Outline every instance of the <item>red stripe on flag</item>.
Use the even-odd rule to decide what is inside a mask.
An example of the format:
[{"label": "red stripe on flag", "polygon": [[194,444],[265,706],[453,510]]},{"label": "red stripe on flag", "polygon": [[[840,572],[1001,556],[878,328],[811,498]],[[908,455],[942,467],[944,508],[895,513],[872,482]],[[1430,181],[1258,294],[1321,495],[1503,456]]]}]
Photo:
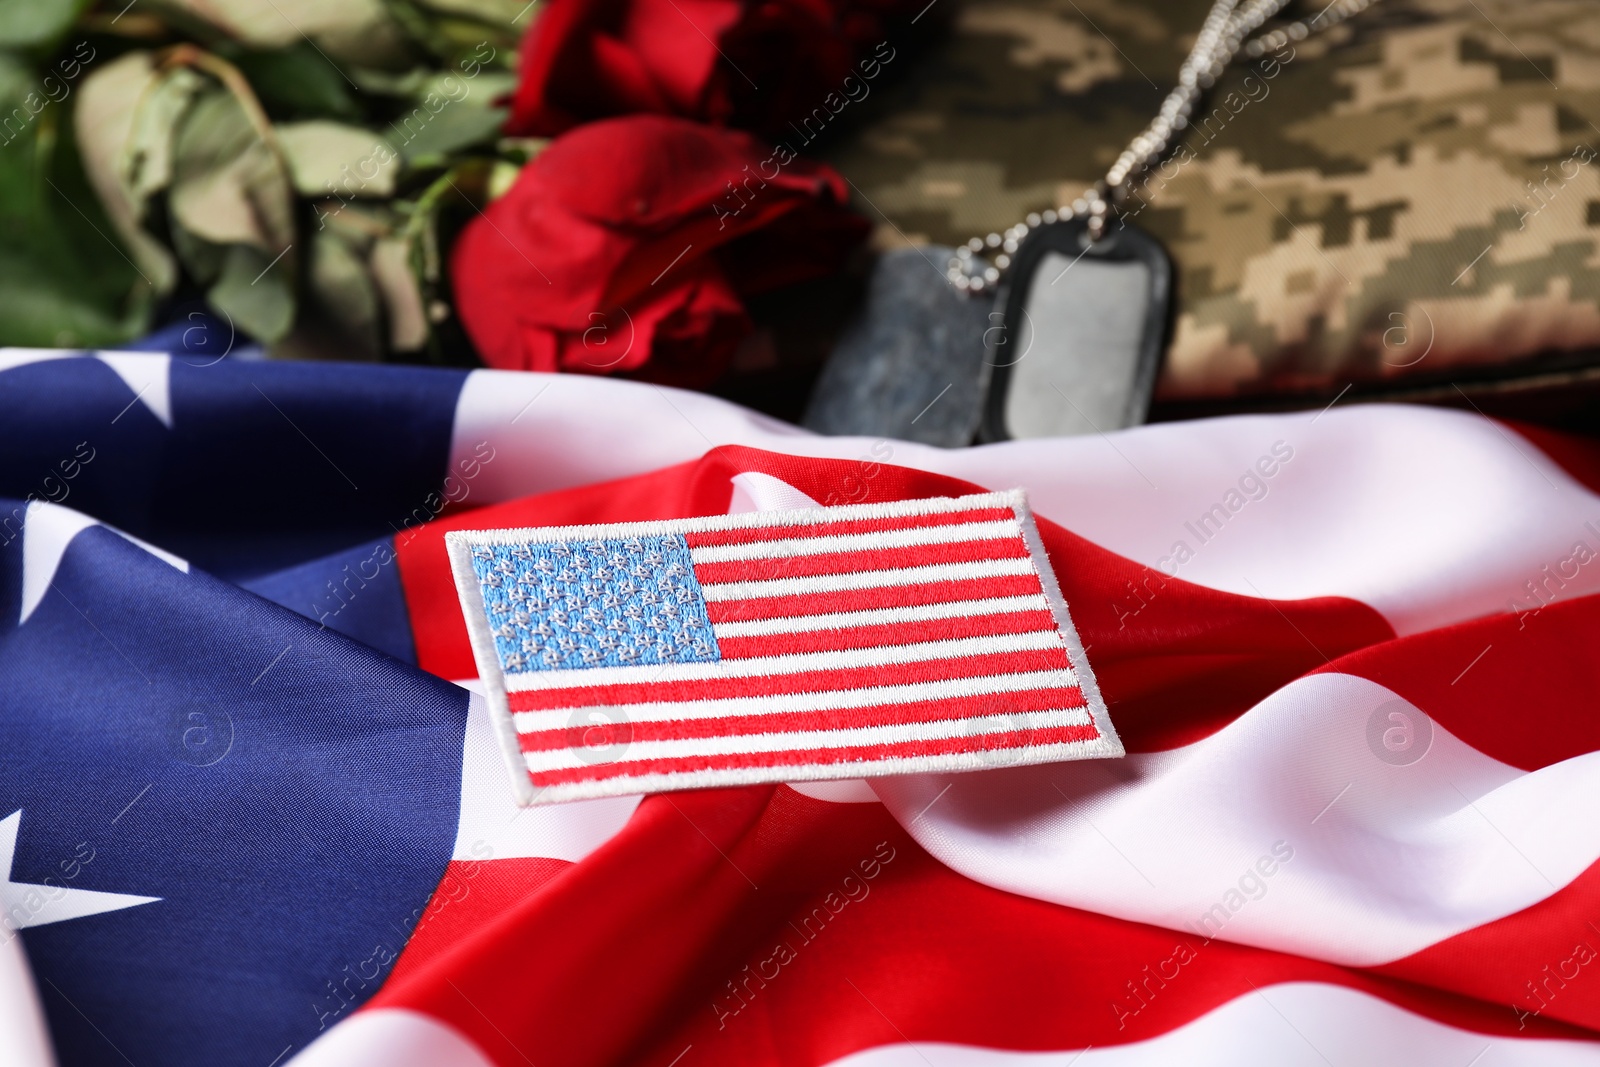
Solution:
[{"label": "red stripe on flag", "polygon": [[998,539],[878,549],[694,564],[695,575],[701,584],[765,580],[916,567],[947,563],[969,562],[1028,557],[1027,547],[1019,536]]},{"label": "red stripe on flag", "polygon": [[723,660],[813,652],[889,646],[948,639],[1052,630],[1056,628],[1054,617],[1047,611],[1039,610],[985,615],[965,616],[911,622],[743,637],[717,637]]},{"label": "red stripe on flag", "polygon": [[994,597],[1042,594],[1042,588],[1037,575],[1027,574],[934,582],[911,585],[714,602],[707,604],[708,619],[713,623],[815,615],[884,608],[918,606]]},{"label": "red stripe on flag", "polygon": [[739,753],[633,761],[529,773],[536,787],[654,773],[690,772],[698,770],[801,766],[811,764],[831,764],[1024,748],[1090,740],[1100,735],[1093,725],[1032,729],[971,736],[824,749]]},{"label": "red stripe on flag", "polygon": [[893,518],[800,523],[761,527],[688,533],[684,536],[690,548],[734,544],[742,544],[813,536],[868,533],[985,521],[996,521],[1015,518],[1014,512],[1009,507],[997,507],[928,514],[898,516]]},{"label": "red stripe on flag", "polygon": [[1425,947],[1407,957],[1370,968],[1375,973],[1464,993],[1491,1004],[1508,1004],[1522,1026],[1542,1016],[1600,1030],[1600,985],[1579,983],[1569,991],[1572,978],[1560,979],[1559,972],[1592,950],[1592,939],[1574,934],[1589,929],[1596,899],[1600,899],[1600,862],[1587,867],[1575,879],[1522,911],[1473,927]]},{"label": "red stripe on flag", "polygon": [[822,711],[732,716],[706,719],[611,723],[543,730],[519,736],[522,751],[547,751],[565,748],[606,748],[638,741],[678,740],[746,734],[857,728],[1077,708],[1087,704],[1079,688],[1055,687],[1030,690]]},{"label": "red stripe on flag", "polygon": [[1065,646],[1047,649],[975,655],[950,659],[785,674],[586,686],[512,692],[508,696],[511,711],[523,711],[586,706],[617,706],[637,703],[676,702],[852,690],[869,687],[941,681],[1070,668]]},{"label": "red stripe on flag", "polygon": [[[1600,658],[1592,652],[1600,643],[1600,596],[1588,596],[1515,612],[1490,616],[1373,645],[1315,669],[1364,677],[1388,688],[1414,704],[1439,725],[1486,755],[1524,770],[1535,770],[1600,749],[1600,718],[1593,713],[1592,694],[1600,691]],[[1508,729],[1506,694],[1514,694],[1519,707],[1538,709],[1539,728]],[[1442,665],[1460,662],[1453,672]],[[1537,625],[1537,639],[1528,636]]]},{"label": "red stripe on flag", "polygon": [[[428,1012],[464,1033],[499,1067],[527,1067],[523,1050],[540,1049],[540,1066],[626,1062],[646,1067],[699,1064],[781,1067],[833,1063],[855,1052],[903,1040],[1040,1051],[1122,1046],[1134,1058],[1152,1046],[1136,1045],[1204,1017],[1218,1006],[1288,982],[1324,982],[1355,990],[1451,1026],[1503,1037],[1594,1039],[1543,1016],[1519,1020],[1508,996],[1466,996],[1287,953],[1215,940],[1024,897],[974,882],[934,859],[878,804],[835,804],[765,785],[647,797],[624,830],[557,881],[528,883],[516,860],[452,861],[428,914],[389,977],[366,1006]],[[854,872],[871,890],[833,914],[817,911],[837,884],[793,873]],[[716,1010],[685,1011],[665,1026],[659,1005],[680,1005],[686,988],[717,991]],[[790,931],[788,945],[800,956],[764,987],[749,977],[771,968],[776,931]],[[1499,961],[1480,954],[1452,954],[1442,990],[1455,989],[1461,973],[1495,968]],[[1153,983],[1140,968],[1170,967],[1179,940],[1194,952],[1176,980]],[[1218,1062],[1248,1062],[1248,1035],[1216,1054]],[[1551,1002],[1552,1012],[1586,988],[1580,977]],[[788,1045],[774,1043],[772,1021],[788,1025]],[[724,984],[742,976],[741,995],[756,997],[746,1006]],[[1508,1061],[1534,1041],[1501,1044]],[[1536,964],[1558,964],[1571,954],[1571,944]],[[438,966],[417,965],[421,951],[437,952]],[[1145,1000],[1126,989],[1133,978]]]}]

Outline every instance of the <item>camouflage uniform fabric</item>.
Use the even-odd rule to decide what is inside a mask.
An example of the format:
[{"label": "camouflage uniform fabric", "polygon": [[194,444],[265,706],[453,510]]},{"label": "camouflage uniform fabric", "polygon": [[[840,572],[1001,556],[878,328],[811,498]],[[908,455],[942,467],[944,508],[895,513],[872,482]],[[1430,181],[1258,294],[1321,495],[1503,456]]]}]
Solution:
[{"label": "camouflage uniform fabric", "polygon": [[[1600,344],[1600,6],[1586,0],[1385,0],[1351,21],[1255,61],[1238,63],[1204,99],[1180,148],[1128,205],[1129,214],[1164,243],[1174,259],[1179,284],[1173,333],[1157,394],[1160,400],[1191,400],[1333,389],[1346,382],[1402,385],[1509,363],[1532,371]],[[865,109],[861,123],[824,155],[851,179],[883,245],[962,242],[1078,196],[1154,114],[1210,5],[1202,0],[966,0],[950,16],[953,30]],[[1315,15],[1316,1],[1291,13]]]}]

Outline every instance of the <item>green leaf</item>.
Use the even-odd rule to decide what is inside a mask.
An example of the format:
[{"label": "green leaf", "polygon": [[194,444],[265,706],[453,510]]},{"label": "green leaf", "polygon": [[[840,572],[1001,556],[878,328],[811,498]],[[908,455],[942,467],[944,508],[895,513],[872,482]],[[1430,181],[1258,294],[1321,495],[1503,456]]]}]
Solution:
[{"label": "green leaf", "polygon": [[8,112],[13,105],[23,102],[28,92],[34,88],[33,72],[29,65],[20,57],[12,53],[0,51],[0,102]]},{"label": "green leaf", "polygon": [[[451,104],[431,116],[425,107],[420,107],[392,123],[390,129],[398,132],[403,131],[410,139],[402,143],[402,152],[409,164],[418,165],[428,162],[443,161],[451,154],[471,146],[492,141],[497,137],[507,114],[505,109],[477,107],[466,104]],[[419,121],[419,116],[425,117],[426,121]]]},{"label": "green leaf", "polygon": [[35,48],[51,44],[69,28],[86,4],[85,0],[0,0],[0,48]]},{"label": "green leaf", "polygon": [[412,251],[410,242],[403,237],[390,237],[376,242],[370,256],[372,276],[380,294],[387,314],[390,348],[401,353],[421,350],[428,340],[428,326],[418,281],[411,267]]},{"label": "green leaf", "polygon": [[366,69],[357,69],[350,72],[363,95],[413,97],[428,83],[433,73],[429,68],[419,66],[400,71],[390,71]]},{"label": "green leaf", "polygon": [[244,104],[228,90],[217,88],[199,95],[179,126],[174,146],[173,179],[169,200],[173,216],[192,234],[217,244],[250,244],[272,256],[290,246],[294,238],[291,185],[283,164],[252,123]]},{"label": "green leaf", "polygon": [[[134,150],[134,132],[141,104],[162,81],[148,52],[131,52],[89,73],[76,95],[73,128],[84,171],[114,230],[142,274],[160,295],[169,292],[176,281],[176,266],[168,249],[140,227],[145,211],[144,197],[134,190],[136,180],[142,189],[151,182],[166,183],[167,149],[159,136],[160,124],[153,121],[141,126],[142,149]],[[144,177],[147,167],[155,168],[148,179]],[[145,153],[154,153],[156,158],[146,160]]]},{"label": "green leaf", "polygon": [[126,143],[122,151],[122,177],[128,192],[139,207],[139,215],[143,217],[145,203],[151,195],[165,190],[172,180],[175,133],[196,96],[210,84],[203,76],[185,66],[159,74],[135,101],[136,107]]},{"label": "green leaf", "polygon": [[300,42],[311,42],[342,78],[348,80],[354,66],[398,67],[416,50],[386,10],[382,0],[168,0],[163,0],[164,6],[175,8],[190,19],[199,19],[251,49],[263,51],[290,47]]},{"label": "green leaf", "polygon": [[272,0],[268,4],[256,0],[165,0],[172,6],[209,22],[238,40],[259,48],[276,48],[288,46],[306,37],[316,39],[328,34],[358,34],[370,31],[373,26],[386,20],[380,0],[344,0],[334,3],[323,0]]},{"label": "green leaf", "polygon": [[465,17],[499,26],[513,26],[513,21],[519,14],[523,16],[515,25],[524,29],[529,20],[526,16],[531,6],[526,0],[417,0],[417,6],[437,12]]},{"label": "green leaf", "polygon": [[333,322],[347,346],[345,358],[376,360],[380,353],[379,320],[381,311],[375,286],[363,258],[336,232],[330,229],[318,233],[313,240],[310,258],[310,289],[322,313]]},{"label": "green leaf", "polygon": [[155,290],[134,265],[85,177],[71,128],[74,97],[40,110],[29,125],[0,146],[0,278],[0,344],[79,347],[114,346],[146,329]]},{"label": "green leaf", "polygon": [[[409,91],[414,103],[425,103],[430,95],[450,101],[451,105],[466,104],[480,108],[490,108],[496,99],[513,91],[517,83],[517,75],[513,72],[479,68],[477,75],[470,75],[447,68],[428,72],[414,83]],[[436,99],[433,106],[439,106]]]},{"label": "green leaf", "polygon": [[174,222],[170,225],[173,250],[189,276],[198,283],[209,286],[219,278],[227,259],[229,249],[225,246],[217,245],[191,234],[180,223]]},{"label": "green leaf", "polygon": [[275,129],[280,146],[287,160],[296,191],[304,196],[320,198],[328,196],[382,198],[393,196],[400,155],[382,137],[364,128],[320,120],[278,125]]},{"label": "green leaf", "polygon": [[493,202],[508,193],[521,173],[521,166],[505,160],[496,160],[489,174],[486,190],[486,202]]},{"label": "green leaf", "polygon": [[402,25],[416,42],[429,50],[449,67],[476,74],[485,67],[507,69],[514,66],[519,41],[543,4],[526,0],[386,0],[391,16]]},{"label": "green leaf", "polygon": [[276,121],[324,118],[352,121],[361,119],[362,111],[353,95],[355,91],[333,64],[306,41],[298,41],[288,47],[264,51],[235,48],[221,53],[236,65],[252,85],[267,113]]},{"label": "green leaf", "polygon": [[46,263],[32,248],[0,248],[0,344],[33,347],[111,347],[144,331],[150,306],[149,300],[131,302],[120,308],[116,300],[97,299],[85,290],[85,278],[69,266],[61,267]]},{"label": "green leaf", "polygon": [[451,70],[434,71],[413,80],[406,88],[411,99],[391,119],[384,132],[412,165],[447,164],[449,156],[471,146],[489,143],[498,137],[507,111],[493,106],[493,101],[515,88],[515,75],[481,68],[475,77]]},{"label": "green leaf", "polygon": [[210,303],[229,318],[239,330],[267,342],[273,342],[287,335],[294,321],[296,308],[293,292],[293,273],[281,259],[275,265],[264,252],[246,245],[235,245],[228,249],[219,278],[207,293]]}]

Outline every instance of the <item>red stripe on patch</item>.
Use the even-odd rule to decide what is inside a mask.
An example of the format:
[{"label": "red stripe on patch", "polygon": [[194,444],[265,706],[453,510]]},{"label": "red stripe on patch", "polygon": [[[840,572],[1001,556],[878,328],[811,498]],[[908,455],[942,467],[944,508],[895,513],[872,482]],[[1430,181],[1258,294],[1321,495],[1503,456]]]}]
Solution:
[{"label": "red stripe on patch", "polygon": [[706,611],[712,623],[817,615],[888,608],[916,606],[1019,595],[1041,595],[1043,591],[1037,575],[1028,574],[924,583],[912,585],[758,598],[709,603]]},{"label": "red stripe on patch", "polygon": [[1071,669],[1065,646],[1047,649],[976,655],[958,658],[786,674],[587,686],[513,692],[507,695],[512,712],[582,706],[609,707],[638,703],[677,702],[838,691],[874,687],[1053,670]]},{"label": "red stripe on patch", "polygon": [[537,731],[519,735],[522,751],[546,751],[564,748],[606,748],[638,741],[677,740],[745,734],[857,728],[1077,708],[1087,704],[1078,687],[1053,687],[934,700],[819,711],[718,717],[709,719],[608,723]]},{"label": "red stripe on patch", "polygon": [[1056,630],[1055,619],[1047,610],[968,615],[932,620],[742,637],[717,637],[724,660],[802,653],[878,647],[971,637]]},{"label": "red stripe on patch", "polygon": [[694,564],[694,573],[702,586],[720,583],[753,581],[862,572],[1003,559],[1026,558],[1030,553],[1019,535],[1008,538],[795,556]]},{"label": "red stripe on patch", "polygon": [[832,764],[1015,749],[1092,740],[1100,735],[1093,725],[1007,731],[983,735],[811,750],[788,750],[654,759],[529,773],[534,785],[539,786],[657,773],[691,772],[701,770],[770,767],[795,767],[813,764]]},{"label": "red stripe on patch", "polygon": [[814,524],[820,521],[826,524],[827,535],[859,534],[987,521],[997,521],[1015,518],[1015,513],[1009,507],[997,507],[928,514],[909,515],[880,519],[829,521],[810,518],[804,523],[684,534],[690,549],[719,545],[742,544],[816,536]]}]

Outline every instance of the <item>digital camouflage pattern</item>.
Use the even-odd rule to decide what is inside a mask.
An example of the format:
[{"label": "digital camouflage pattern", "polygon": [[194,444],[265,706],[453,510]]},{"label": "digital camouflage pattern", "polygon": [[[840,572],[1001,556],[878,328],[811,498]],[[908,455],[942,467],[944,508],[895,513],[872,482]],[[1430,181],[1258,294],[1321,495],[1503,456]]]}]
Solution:
[{"label": "digital camouflage pattern", "polygon": [[[1349,22],[1230,72],[1202,102],[1183,146],[1128,209],[1168,247],[1178,271],[1178,307],[1158,398],[1172,400],[1338,389],[1343,383],[1420,382],[1492,363],[1545,367],[1555,355],[1600,346],[1600,5],[1586,0],[1385,0]],[[871,103],[861,125],[826,154],[857,186],[862,208],[879,220],[880,244],[959,243],[1080,195],[1155,112],[1210,5],[1202,0],[963,0],[950,33]]]}]

